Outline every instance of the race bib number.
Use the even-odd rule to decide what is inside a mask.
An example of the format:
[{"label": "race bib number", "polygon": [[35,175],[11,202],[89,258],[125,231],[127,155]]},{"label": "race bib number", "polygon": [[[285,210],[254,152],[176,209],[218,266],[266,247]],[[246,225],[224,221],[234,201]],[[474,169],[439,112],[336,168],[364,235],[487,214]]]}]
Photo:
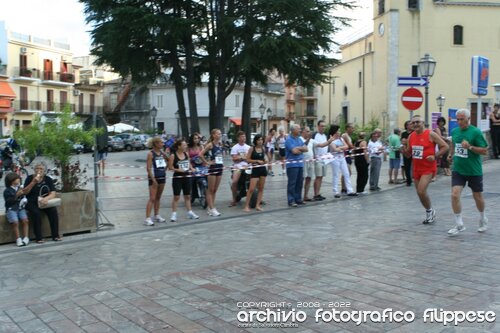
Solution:
[{"label": "race bib number", "polygon": [[455,144],[455,149],[454,156],[456,156],[462,158],[468,158],[468,149],[463,148],[461,144]]},{"label": "race bib number", "polygon": [[162,158],[158,159],[155,159],[155,162],[156,168],[166,168],[166,161]]},{"label": "race bib number", "polygon": [[217,155],[219,156],[215,156],[215,163],[218,164],[223,164],[223,156]]},{"label": "race bib number", "polygon": [[423,159],[423,153],[424,147],[422,146],[412,146],[412,158],[415,159]]},{"label": "race bib number", "polygon": [[185,160],[186,161],[179,161],[178,163],[179,169],[183,170],[184,171],[188,171],[189,169],[189,161]]}]

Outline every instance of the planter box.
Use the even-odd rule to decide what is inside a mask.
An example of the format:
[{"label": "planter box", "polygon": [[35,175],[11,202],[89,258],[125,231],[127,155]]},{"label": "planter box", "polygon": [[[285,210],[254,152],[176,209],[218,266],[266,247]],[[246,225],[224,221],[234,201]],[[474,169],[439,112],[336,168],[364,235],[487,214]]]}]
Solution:
[{"label": "planter box", "polygon": [[[68,193],[57,193],[62,200],[61,206],[58,207],[59,219],[59,231],[61,235],[65,235],[84,232],[93,232],[96,230],[95,219],[95,197],[93,191],[76,191]],[[13,231],[12,233],[10,225],[5,218],[5,214],[0,214],[0,244],[15,242]],[[46,216],[42,213],[42,234],[44,238],[51,236],[49,223]],[[34,239],[33,226],[30,220],[30,238]],[[22,229],[20,229],[22,234]]]}]

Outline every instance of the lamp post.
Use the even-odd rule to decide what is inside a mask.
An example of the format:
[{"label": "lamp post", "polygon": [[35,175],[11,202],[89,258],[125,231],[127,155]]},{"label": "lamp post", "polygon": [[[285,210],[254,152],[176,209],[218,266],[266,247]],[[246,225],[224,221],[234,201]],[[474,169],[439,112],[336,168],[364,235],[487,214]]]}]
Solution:
[{"label": "lamp post", "polygon": [[179,135],[180,129],[179,131],[180,123],[180,118],[179,111],[177,111],[175,112],[175,116],[177,123],[177,137],[179,137]]},{"label": "lamp post", "polygon": [[157,111],[156,107],[155,108],[154,105],[150,111],[152,119],[153,125],[153,133],[155,136],[156,132],[156,121]]},{"label": "lamp post", "polygon": [[442,109],[445,103],[446,98],[441,93],[436,99],[437,105],[439,109],[439,112],[442,113]]},{"label": "lamp post", "polygon": [[264,135],[263,129],[264,131],[263,122],[263,117],[266,110],[265,106],[262,103],[259,108],[259,110],[261,117],[260,119],[261,133],[263,137]]},{"label": "lamp post", "polygon": [[427,79],[427,83],[425,86],[425,125],[428,129],[429,125],[429,104],[428,99],[429,87],[429,82],[428,78],[432,77],[434,73],[436,62],[427,52],[422,59],[419,60],[418,65],[419,71],[421,76]]},{"label": "lamp post", "polygon": [[269,123],[270,118],[272,115],[272,111],[269,107],[266,111],[267,115],[267,132],[265,133],[269,132],[270,126],[270,121]]}]

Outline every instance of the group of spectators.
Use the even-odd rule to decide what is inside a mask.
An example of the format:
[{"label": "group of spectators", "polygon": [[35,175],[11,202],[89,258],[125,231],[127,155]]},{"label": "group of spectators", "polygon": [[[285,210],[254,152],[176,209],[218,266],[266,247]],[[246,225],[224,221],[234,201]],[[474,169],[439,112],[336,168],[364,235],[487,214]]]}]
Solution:
[{"label": "group of spectators", "polygon": [[[470,124],[470,112],[464,108],[457,112],[458,128],[454,130],[451,137],[447,136],[445,118],[440,118],[434,131],[427,129],[418,116],[406,122],[404,133],[397,129],[384,141],[381,129],[376,129],[368,135],[364,132],[357,133],[357,139],[353,140],[354,126],[348,123],[343,134],[338,125],[331,124],[326,134],[326,123],[320,120],[314,133],[308,126],[303,128],[298,124],[292,125],[288,136],[281,127],[276,135],[276,129],[271,129],[267,136],[255,135],[251,146],[246,144],[246,135],[243,131],[236,134],[237,142],[231,149],[231,182],[232,200],[229,207],[237,205],[238,182],[244,171],[251,167],[249,193],[258,192],[255,210],[262,211],[262,199],[267,176],[274,176],[273,166],[277,166],[279,175],[287,175],[287,201],[289,208],[305,205],[307,201],[319,201],[327,199],[321,194],[322,180],[327,174],[328,164],[332,172],[332,192],[335,199],[344,195],[355,197],[364,193],[367,183],[370,191],[380,191],[379,180],[382,162],[385,156],[389,156],[389,185],[404,182],[410,187],[414,181],[417,194],[426,211],[425,224],[433,224],[437,216],[427,192],[428,185],[436,178],[438,164],[442,168],[444,175],[452,175],[452,205],[456,218],[456,226],[449,231],[449,235],[455,235],[464,230],[461,214],[460,193],[467,182],[472,189],[480,215],[480,226],[478,231],[483,232],[487,229],[487,219],[484,214],[484,201],[481,196],[482,182],[481,155],[486,154],[487,145],[481,132]],[[187,142],[181,138],[174,143],[168,157],[164,150],[162,138],[154,138],[152,149],[148,154],[147,162],[150,196],[147,206],[145,224],[150,225],[167,220],[159,215],[160,199],[164,188],[167,169],[174,172],[172,183],[174,194],[170,222],[177,221],[177,203],[182,191],[186,203],[187,217],[191,219],[200,218],[192,211],[190,201],[191,175],[194,171],[193,160],[198,159],[207,167],[208,188],[207,193],[207,215],[212,216],[222,215],[216,207],[216,197],[224,169],[222,135],[220,129],[213,129],[205,145],[200,145],[201,135],[195,132]],[[351,181],[351,168],[354,161],[358,177],[354,186]],[[250,211],[248,194],[243,210]],[[453,159],[455,167],[454,172],[450,172],[450,164]],[[280,162],[272,163],[276,152]],[[397,179],[401,167],[402,179]]]}]

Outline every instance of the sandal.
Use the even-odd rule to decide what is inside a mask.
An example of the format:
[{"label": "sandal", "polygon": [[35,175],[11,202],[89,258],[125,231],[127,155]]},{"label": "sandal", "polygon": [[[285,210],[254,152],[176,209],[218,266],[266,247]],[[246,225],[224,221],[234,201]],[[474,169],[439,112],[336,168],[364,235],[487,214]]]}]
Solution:
[{"label": "sandal", "polygon": [[43,240],[37,240],[36,243],[39,244],[43,244],[46,242]]},{"label": "sandal", "polygon": [[62,238],[58,237],[56,238],[54,238],[53,241],[58,242],[58,241],[62,241]]}]

